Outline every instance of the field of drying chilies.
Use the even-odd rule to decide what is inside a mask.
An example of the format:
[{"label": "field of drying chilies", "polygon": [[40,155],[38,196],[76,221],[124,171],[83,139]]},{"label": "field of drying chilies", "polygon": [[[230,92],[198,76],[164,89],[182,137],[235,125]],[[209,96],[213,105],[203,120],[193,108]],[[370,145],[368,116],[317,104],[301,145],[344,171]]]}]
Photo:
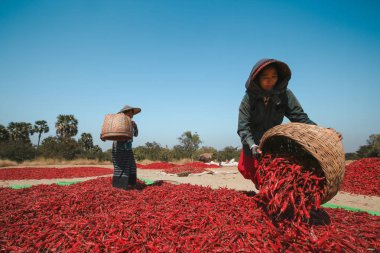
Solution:
[{"label": "field of drying chilies", "polygon": [[[341,144],[333,135],[327,137],[322,128],[314,126],[306,128],[296,124],[291,126],[286,125],[275,127],[266,133],[260,146],[263,153],[257,168],[257,175],[259,192],[244,192],[221,188],[216,190],[206,187],[184,184],[176,185],[158,181],[150,185],[138,180],[137,188],[128,192],[111,187],[111,178],[99,178],[68,186],[48,185],[40,185],[18,190],[7,188],[0,188],[1,199],[0,208],[0,247],[3,252],[380,252],[380,217],[363,212],[356,212],[339,209],[331,209],[320,206],[335,197],[343,181],[343,188],[350,192],[375,196],[379,196],[380,159],[366,159],[355,162],[346,167]],[[177,171],[173,166],[161,164],[162,168]],[[374,184],[367,185],[369,170]],[[358,184],[361,179],[364,190],[359,187],[354,187],[352,183]],[[294,132],[303,136],[302,141]],[[348,172],[344,178],[345,167]],[[197,171],[202,166],[197,164]],[[320,145],[317,150],[314,145]],[[190,163],[186,169],[191,169]]]}]

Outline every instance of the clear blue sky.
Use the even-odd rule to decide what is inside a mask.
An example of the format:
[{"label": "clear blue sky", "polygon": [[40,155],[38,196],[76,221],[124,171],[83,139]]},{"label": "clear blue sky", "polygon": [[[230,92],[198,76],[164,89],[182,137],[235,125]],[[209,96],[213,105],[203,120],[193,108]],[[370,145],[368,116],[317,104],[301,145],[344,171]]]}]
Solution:
[{"label": "clear blue sky", "polygon": [[12,121],[26,121],[47,120],[51,129],[49,135],[55,135],[54,123],[58,114],[74,114],[79,121],[79,133],[88,132],[93,134],[95,142],[105,149],[111,146],[110,142],[102,143],[98,138],[104,114],[118,111],[125,104],[140,106],[143,112],[134,118],[139,125],[140,135],[133,145],[142,145],[148,141],[155,141],[168,146],[176,145],[178,136],[187,129],[199,133],[205,145],[220,148],[228,145],[241,146],[236,130],[239,105],[245,91],[244,84],[253,65],[261,58],[274,58],[287,62],[293,73],[289,86],[296,95],[311,119],[323,126],[334,127],[344,134],[344,145],[347,152],[356,150],[373,133],[380,133],[380,34],[379,1],[180,1],[176,0],[170,1],[36,1],[0,0],[0,124],[6,125]]}]

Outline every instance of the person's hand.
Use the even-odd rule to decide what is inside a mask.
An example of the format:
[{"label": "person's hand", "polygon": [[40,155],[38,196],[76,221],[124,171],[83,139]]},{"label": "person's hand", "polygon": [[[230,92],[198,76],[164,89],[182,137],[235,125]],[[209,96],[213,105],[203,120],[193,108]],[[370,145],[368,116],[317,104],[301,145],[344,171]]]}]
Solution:
[{"label": "person's hand", "polygon": [[250,147],[253,157],[254,156],[256,156],[262,154],[262,151],[260,150],[258,145],[255,144]]},{"label": "person's hand", "polygon": [[334,132],[338,135],[340,141],[344,140],[343,139],[343,137],[341,133],[336,131],[334,128],[326,128]]}]

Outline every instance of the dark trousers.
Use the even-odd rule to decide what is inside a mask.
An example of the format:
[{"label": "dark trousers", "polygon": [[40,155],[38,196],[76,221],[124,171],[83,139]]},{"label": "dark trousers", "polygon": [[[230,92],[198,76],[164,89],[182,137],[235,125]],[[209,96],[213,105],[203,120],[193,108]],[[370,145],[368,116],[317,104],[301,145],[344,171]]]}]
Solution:
[{"label": "dark trousers", "polygon": [[114,143],[112,150],[112,157],[114,168],[114,173],[112,181],[112,185],[118,188],[127,189],[129,184],[132,186],[136,185],[137,177],[137,173],[136,164],[132,149],[126,147],[125,142],[118,141]]}]

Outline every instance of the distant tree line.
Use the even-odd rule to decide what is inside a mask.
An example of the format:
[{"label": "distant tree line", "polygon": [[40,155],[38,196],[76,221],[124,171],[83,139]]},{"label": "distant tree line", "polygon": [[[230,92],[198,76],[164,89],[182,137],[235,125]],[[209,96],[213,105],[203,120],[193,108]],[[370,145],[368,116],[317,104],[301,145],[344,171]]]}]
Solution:
[{"label": "distant tree line", "polygon": [[157,142],[148,142],[143,146],[139,146],[134,148],[134,155],[137,160],[142,160],[146,159],[156,161],[154,160],[167,161],[178,160],[186,158],[193,160],[200,160],[201,154],[212,154],[209,160],[218,161],[224,161],[233,159],[238,160],[240,155],[241,149],[237,147],[228,146],[221,150],[218,150],[213,147],[204,146],[200,148],[200,144],[202,143],[200,136],[196,133],[193,134],[191,131],[186,131],[178,138],[179,144],[175,145],[173,148],[163,147]]},{"label": "distant tree line", "polygon": [[371,135],[370,135],[367,141],[367,144],[365,145],[360,146],[358,150],[356,152],[352,153],[346,153],[346,159],[349,160],[354,160],[362,158],[371,157],[380,157],[380,134],[373,134]]},{"label": "distant tree line", "polygon": [[[111,160],[111,149],[104,152],[98,145],[94,145],[91,133],[82,133],[78,140],[74,138],[78,133],[78,120],[72,115],[58,115],[55,125],[55,135],[47,137],[41,141],[43,134],[47,134],[50,130],[46,120],[38,120],[33,124],[26,122],[10,122],[7,127],[0,125],[0,159],[8,159],[14,161],[21,162],[25,160],[32,160],[38,157],[52,158],[70,160],[81,158],[90,159],[96,159],[102,161]],[[189,131],[185,131],[178,139],[178,144],[172,148],[164,147],[155,141],[145,143],[145,145],[139,146],[133,148],[135,156],[137,160],[168,161],[178,160],[186,158],[193,160],[199,160],[203,154],[209,154],[209,160],[218,161],[224,161],[234,159],[238,161],[242,148],[229,146],[219,150],[212,147],[204,146],[201,147],[202,141],[198,133]],[[366,157],[380,157],[380,134],[370,135],[366,145],[361,146],[355,153],[346,153],[346,160],[353,160]],[[38,138],[36,146],[31,143],[30,136],[36,134]]]},{"label": "distant tree line", "polygon": [[[90,159],[96,159],[102,161],[108,160],[111,161],[111,149],[104,152],[98,145],[94,145],[91,133],[82,133],[78,140],[74,138],[78,133],[78,120],[72,115],[58,115],[55,125],[55,136],[49,136],[42,140],[42,136],[50,131],[48,124],[45,120],[38,120],[33,124],[26,122],[10,122],[7,127],[0,125],[0,159],[8,159],[14,161],[21,162],[27,160],[32,160],[38,157],[61,159],[70,160],[81,158]],[[172,148],[164,147],[156,142],[148,142],[144,145],[133,148],[137,160],[141,160],[148,159],[154,161],[169,161],[178,160],[186,158],[194,160],[198,160],[203,153],[211,154],[210,160],[223,161],[233,159],[238,159],[241,151],[239,148],[230,146],[218,151],[218,150],[212,147],[199,147],[202,143],[200,136],[196,133],[189,131],[185,131],[178,139],[179,143]],[[29,137],[35,134],[38,136],[37,145],[33,145]]]},{"label": "distant tree line", "polygon": [[[41,141],[42,135],[48,133],[50,130],[46,121],[42,120],[37,121],[33,124],[25,122],[10,122],[7,127],[0,125],[0,159],[7,159],[19,162],[26,160],[31,160],[37,157],[54,158],[70,160],[80,158],[106,160],[110,158],[110,154],[104,153],[98,145],[94,145],[91,133],[83,133],[78,140],[74,139],[78,132],[78,120],[72,115],[58,115],[55,125],[56,131],[56,135],[47,137]],[[30,136],[34,134],[38,134],[38,140],[37,145],[31,144]]]}]

